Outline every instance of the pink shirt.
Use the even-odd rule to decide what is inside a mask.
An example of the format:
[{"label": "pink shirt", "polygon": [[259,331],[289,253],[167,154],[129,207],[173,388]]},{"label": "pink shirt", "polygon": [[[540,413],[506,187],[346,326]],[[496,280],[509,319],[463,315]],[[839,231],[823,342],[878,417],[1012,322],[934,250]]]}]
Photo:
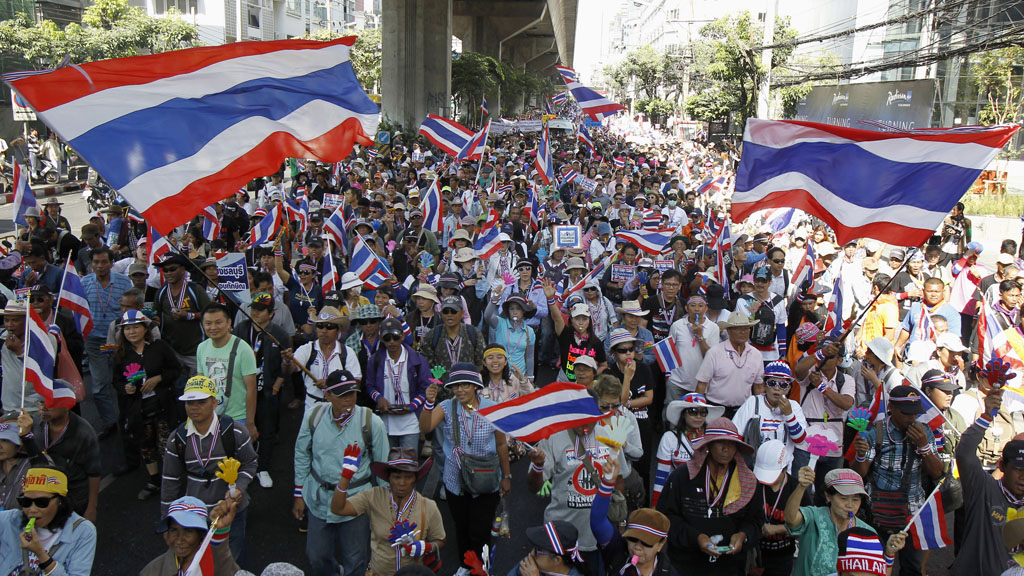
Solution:
[{"label": "pink shirt", "polygon": [[735,408],[741,405],[752,393],[753,384],[762,382],[763,370],[762,354],[748,343],[744,347],[743,354],[738,353],[729,340],[711,347],[705,356],[696,376],[697,382],[708,382],[705,397],[712,404]]}]

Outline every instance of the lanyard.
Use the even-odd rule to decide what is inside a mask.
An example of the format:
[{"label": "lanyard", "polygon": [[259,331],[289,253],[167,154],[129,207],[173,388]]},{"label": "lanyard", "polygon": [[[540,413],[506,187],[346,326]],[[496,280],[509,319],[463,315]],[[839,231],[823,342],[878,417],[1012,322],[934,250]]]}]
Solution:
[{"label": "lanyard", "polygon": [[676,310],[676,302],[673,302],[671,308],[671,312],[666,305],[664,299],[663,294],[659,294],[659,299],[661,306],[662,312],[662,316],[668,325],[671,326],[673,323]]},{"label": "lanyard", "polygon": [[250,326],[250,340],[254,352],[258,357],[262,344],[262,336],[261,331],[255,329],[255,326]]},{"label": "lanyard", "polygon": [[998,482],[1000,488],[1004,496],[1011,505],[1015,506],[1019,506],[1024,503],[1024,498],[1016,498],[1007,490],[1002,481],[1002,478]]},{"label": "lanyard", "polygon": [[[319,343],[317,343],[316,348],[317,358],[321,358],[325,358],[323,372],[322,379],[326,379],[330,371],[329,366],[330,363],[334,358],[339,356],[339,352],[333,351],[329,356],[325,357],[325,356],[319,348]],[[337,344],[334,349],[337,350]],[[342,366],[341,368],[343,369],[346,367]]]},{"label": "lanyard", "polygon": [[[417,496],[415,489],[410,496],[400,511],[392,493],[390,487],[388,488],[391,512],[395,520],[396,525],[401,521],[403,516],[410,512],[413,504]],[[396,571],[401,568],[401,556],[402,546],[395,546],[395,553]]]},{"label": "lanyard", "polygon": [[44,439],[44,453],[50,449],[53,446],[59,443],[67,431],[70,426],[70,419],[58,436],[50,443],[49,436],[49,424],[43,427]]},{"label": "lanyard", "polygon": [[785,486],[781,487],[773,504],[769,510],[768,505],[768,501],[766,487],[762,484],[762,499],[764,503],[765,519],[766,523],[772,520],[780,502],[782,493],[783,493]]},{"label": "lanyard", "polygon": [[446,344],[450,360],[450,365],[453,366],[458,363],[462,345],[461,328],[460,333],[455,339],[451,340],[446,339]]},{"label": "lanyard", "polygon": [[386,362],[387,374],[387,378],[392,384],[396,403],[404,405],[405,403],[404,394],[401,388],[401,381],[402,373],[405,361],[395,362],[391,360],[389,355]]},{"label": "lanyard", "polygon": [[376,341],[371,345],[364,336],[361,336],[360,339],[363,346],[367,351],[367,357],[371,356],[376,353],[381,343],[381,339],[378,337]]},{"label": "lanyard", "polygon": [[343,430],[344,428],[352,418],[354,411],[353,409],[347,413],[341,416],[332,419],[336,424],[338,426],[339,430]]},{"label": "lanyard", "polygon": [[710,518],[715,507],[722,503],[728,490],[728,487],[731,475],[731,471],[727,469],[721,487],[717,489],[717,494],[713,499],[711,498],[712,490],[716,486],[712,478],[710,466],[706,465],[705,486],[705,495],[708,506],[708,517]]},{"label": "lanyard", "polygon": [[168,285],[167,296],[169,303],[173,310],[180,310],[183,308],[185,297],[187,290],[187,286],[183,281],[182,287],[177,298],[176,297],[177,303],[172,297],[172,290]]},{"label": "lanyard", "polygon": [[200,449],[200,442],[198,433],[190,436],[192,446],[198,460],[203,470],[205,470],[212,457],[212,453],[217,443],[217,437],[219,434],[219,419],[215,417],[211,425],[212,427],[210,432],[211,440],[209,449],[205,461],[203,458]]},{"label": "lanyard", "polygon": [[461,410],[457,410],[461,427],[463,431],[467,446],[471,446],[473,437],[472,435],[476,427],[476,417],[475,412],[471,413],[463,406]]}]

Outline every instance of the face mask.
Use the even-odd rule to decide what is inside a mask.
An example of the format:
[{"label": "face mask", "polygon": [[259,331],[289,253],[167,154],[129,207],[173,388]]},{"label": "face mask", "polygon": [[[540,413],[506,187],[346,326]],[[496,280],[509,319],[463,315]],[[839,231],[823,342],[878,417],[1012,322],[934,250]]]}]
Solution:
[{"label": "face mask", "polygon": [[668,202],[668,206],[671,207],[675,207],[677,203],[675,200],[671,200]]}]

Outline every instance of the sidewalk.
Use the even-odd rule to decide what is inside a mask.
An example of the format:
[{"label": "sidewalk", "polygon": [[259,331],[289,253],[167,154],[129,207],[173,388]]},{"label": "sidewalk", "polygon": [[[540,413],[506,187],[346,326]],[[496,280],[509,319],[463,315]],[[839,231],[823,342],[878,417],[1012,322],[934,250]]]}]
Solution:
[{"label": "sidewalk", "polygon": [[[53,185],[38,185],[32,186],[32,190],[37,198],[66,194],[82,190],[85,184],[84,182],[66,182]],[[14,202],[14,192],[8,193],[0,194],[0,205]]]}]

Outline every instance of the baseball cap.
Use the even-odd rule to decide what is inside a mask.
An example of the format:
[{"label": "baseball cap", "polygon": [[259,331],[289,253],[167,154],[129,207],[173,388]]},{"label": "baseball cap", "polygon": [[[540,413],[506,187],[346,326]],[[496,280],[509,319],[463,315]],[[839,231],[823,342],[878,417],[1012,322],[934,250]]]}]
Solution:
[{"label": "baseball cap", "polygon": [[790,465],[791,455],[782,441],[773,439],[763,443],[758,448],[753,472],[759,482],[766,485],[774,484],[778,480],[781,473]]},{"label": "baseball cap", "polygon": [[157,528],[158,533],[166,532],[169,528],[169,521],[172,520],[181,527],[206,531],[208,527],[208,511],[205,503],[193,496],[184,496],[173,501],[169,504],[167,514],[160,521]]},{"label": "baseball cap", "polygon": [[441,301],[440,309],[442,310],[448,309],[452,309],[458,311],[462,311],[462,302],[461,297],[455,296],[445,296]]},{"label": "baseball cap", "polygon": [[670,526],[670,521],[664,514],[652,508],[640,508],[630,514],[627,521],[626,529],[622,534],[622,538],[636,538],[648,546],[654,546],[667,537]]},{"label": "baseball cap", "polygon": [[0,440],[6,440],[12,443],[16,446],[21,446],[22,443],[19,434],[17,423],[13,421],[0,423]]},{"label": "baseball cap", "polygon": [[357,392],[359,387],[358,382],[347,370],[333,370],[327,377],[325,381],[324,392],[330,392],[336,396],[340,396],[350,392]]},{"label": "baseball cap", "polygon": [[825,475],[824,481],[826,488],[830,487],[835,489],[839,493],[845,495],[852,495],[856,494],[867,495],[864,486],[862,477],[856,471],[846,468],[838,468],[830,471]]},{"label": "baseball cap", "polygon": [[996,258],[996,264],[1007,265],[1012,264],[1016,261],[1012,255],[1005,253],[999,253]]},{"label": "baseball cap", "polygon": [[590,317],[590,310],[588,305],[582,302],[573,305],[570,310],[570,317],[583,316]]},{"label": "baseball cap", "polygon": [[922,405],[920,392],[912,386],[908,385],[899,385],[894,387],[890,393],[889,401],[891,408],[899,410],[902,414],[920,414],[925,411]]},{"label": "baseball cap", "polygon": [[921,382],[922,389],[929,388],[934,388],[948,392],[954,392],[958,387],[953,383],[947,374],[940,370],[936,369],[932,369],[925,372],[922,377]]},{"label": "baseball cap", "polygon": [[251,306],[252,308],[264,310],[270,310],[274,308],[274,303],[273,298],[269,293],[261,292],[256,294],[252,297]]},{"label": "baseball cap", "polygon": [[906,257],[906,253],[905,249],[901,248],[892,248],[889,252],[889,256],[888,256],[890,260],[894,259],[899,261],[903,261]]},{"label": "baseball cap", "polygon": [[762,280],[771,280],[771,272],[768,266],[762,266],[754,269],[754,273],[753,275],[755,280],[761,279]]},{"label": "baseball cap", "polygon": [[178,399],[182,401],[201,400],[208,398],[217,398],[217,384],[211,379],[202,375],[197,375],[190,378],[187,382],[183,393]]},{"label": "baseball cap", "polygon": [[579,355],[574,362],[574,368],[581,365],[590,367],[592,369],[596,372],[597,368],[597,364],[595,359],[588,355]]},{"label": "baseball cap", "polygon": [[879,264],[877,259],[873,257],[865,257],[861,262],[861,266],[863,270],[877,271],[879,267]]},{"label": "baseball cap", "polygon": [[953,352],[962,352],[969,349],[962,344],[961,338],[950,332],[947,332],[940,335],[936,340],[936,348],[944,348]]},{"label": "baseball cap", "polygon": [[1002,454],[1002,460],[1005,465],[1010,465],[1016,468],[1024,468],[1024,440],[1015,440],[1008,441],[1004,446]]},{"label": "baseball cap", "polygon": [[379,331],[382,336],[391,335],[396,335],[402,337],[404,336],[404,330],[402,324],[398,319],[392,318],[388,318],[381,323]]},{"label": "baseball cap", "polygon": [[137,274],[144,274],[148,275],[148,270],[145,264],[138,263],[134,263],[129,265],[128,270],[128,277],[133,276]]}]

